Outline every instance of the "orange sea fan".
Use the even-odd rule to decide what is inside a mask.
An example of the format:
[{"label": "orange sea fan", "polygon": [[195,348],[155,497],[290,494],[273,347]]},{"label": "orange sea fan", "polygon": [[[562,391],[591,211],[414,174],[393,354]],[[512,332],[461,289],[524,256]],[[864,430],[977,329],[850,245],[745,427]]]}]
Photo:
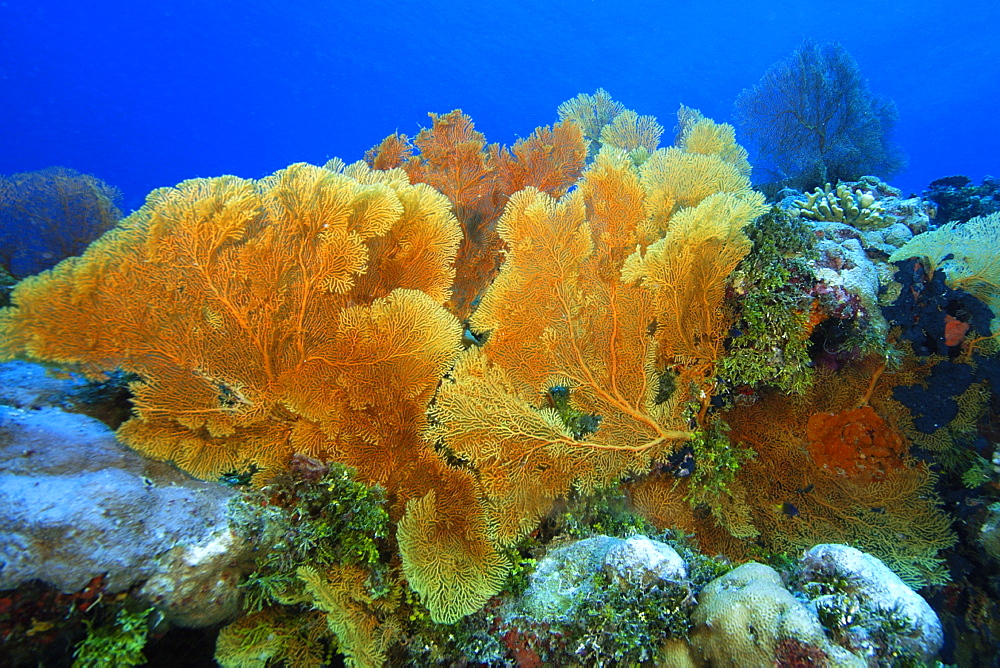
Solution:
[{"label": "orange sea fan", "polygon": [[356,460],[359,450],[375,454],[358,474],[369,483],[388,465],[421,458],[420,421],[439,379],[459,350],[460,324],[440,306],[448,294],[459,230],[444,197],[424,185],[410,185],[402,172],[376,172],[362,165],[329,169],[299,163],[259,181],[227,177],[193,180],[151,193],[146,205],[76,258],[17,285],[12,308],[0,312],[0,355],[66,365],[96,375],[119,367],[141,378],[133,387],[136,415],[121,427],[118,435],[129,445],[154,458],[173,461],[196,476],[209,478],[253,464],[265,470],[283,468],[296,450],[315,458]]},{"label": "orange sea fan", "polygon": [[476,300],[494,278],[501,262],[502,241],[495,231],[496,223],[509,196],[529,185],[556,197],[561,196],[580,177],[586,157],[586,149],[581,132],[575,124],[563,122],[551,127],[538,128],[530,137],[519,141],[509,150],[497,144],[487,145],[485,136],[476,131],[472,119],[457,109],[447,114],[431,114],[432,126],[421,131],[412,142],[418,152],[413,156],[406,136],[392,135],[366,154],[365,160],[374,168],[403,167],[412,182],[427,183],[445,195],[450,201],[463,230],[463,236],[456,260],[456,277],[449,307],[462,321],[468,317]]}]

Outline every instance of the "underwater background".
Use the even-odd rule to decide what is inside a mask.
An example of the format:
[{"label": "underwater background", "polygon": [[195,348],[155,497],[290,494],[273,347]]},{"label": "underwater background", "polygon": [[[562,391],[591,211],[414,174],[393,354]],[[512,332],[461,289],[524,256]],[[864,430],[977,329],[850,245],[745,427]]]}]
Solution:
[{"label": "underwater background", "polygon": [[683,103],[720,122],[731,122],[736,95],[757,83],[771,64],[789,55],[806,37],[822,43],[838,40],[857,61],[874,94],[894,99],[899,115],[895,138],[909,156],[909,168],[889,181],[905,193],[922,191],[935,178],[962,173],[976,182],[993,170],[1000,151],[1000,43],[996,38],[1000,4],[984,0],[959,3],[890,1],[852,5],[815,2],[646,2],[628,1],[338,2],[62,2],[50,0],[5,0],[0,6],[0,173],[24,172],[58,164],[92,174],[123,190],[125,212],[139,207],[148,191],[190,178],[229,174],[255,179],[297,161],[320,164],[334,155],[351,163],[382,138],[396,130],[412,136],[429,122],[426,114],[463,109],[490,140],[508,144],[555,120],[558,103],[602,87],[632,110],[666,119]]},{"label": "underwater background", "polygon": [[73,2],[0,0],[0,666],[220,665],[226,668],[335,665],[1000,666],[1000,39],[1000,2],[524,2]]}]

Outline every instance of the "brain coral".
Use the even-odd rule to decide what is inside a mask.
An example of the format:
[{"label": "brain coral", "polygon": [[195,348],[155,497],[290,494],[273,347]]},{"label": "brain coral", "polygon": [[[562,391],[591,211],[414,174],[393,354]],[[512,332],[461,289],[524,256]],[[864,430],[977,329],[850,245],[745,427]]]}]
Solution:
[{"label": "brain coral", "polygon": [[807,647],[811,656],[824,656],[837,666],[865,666],[865,662],[828,641],[816,615],[783,586],[780,576],[774,569],[759,563],[747,563],[708,584],[699,595],[699,604],[692,616],[694,628],[690,636],[692,645],[705,661],[715,667],[745,668],[751,666],[774,666],[783,649],[793,645],[800,650]]}]

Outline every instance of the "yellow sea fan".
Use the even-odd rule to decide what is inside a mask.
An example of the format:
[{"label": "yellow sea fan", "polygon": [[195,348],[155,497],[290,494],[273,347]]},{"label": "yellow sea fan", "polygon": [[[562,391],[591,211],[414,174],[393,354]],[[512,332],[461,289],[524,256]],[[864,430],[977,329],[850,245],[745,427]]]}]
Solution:
[{"label": "yellow sea fan", "polygon": [[641,180],[647,194],[647,212],[651,219],[650,223],[664,233],[670,219],[679,209],[696,206],[708,196],[723,192],[731,193],[740,197],[750,197],[753,191],[748,180],[736,166],[723,160],[717,156],[685,152],[682,148],[672,147],[658,150],[640,167]]},{"label": "yellow sea fan", "polygon": [[728,124],[718,124],[710,119],[702,118],[691,126],[682,136],[680,146],[688,153],[708,155],[716,155],[725,162],[734,165],[742,175],[748,177],[751,171],[751,167],[748,161],[748,152],[736,142],[734,128]]},{"label": "yellow sea fan", "polygon": [[663,132],[663,127],[658,124],[654,116],[640,116],[632,110],[625,110],[601,130],[600,137],[602,144],[616,148],[631,153],[640,149],[644,150],[646,155],[651,154],[658,147],[660,138]]},{"label": "yellow sea fan", "polygon": [[296,572],[307,593],[312,597],[314,606],[327,614],[327,620],[330,630],[336,635],[340,650],[345,656],[345,664],[354,668],[376,668],[385,664],[387,651],[393,638],[395,629],[391,626],[381,624],[370,608],[372,599],[366,588],[367,571],[357,566],[341,565],[322,573],[309,566],[300,566]]},{"label": "yellow sea fan", "polygon": [[626,110],[623,104],[614,101],[606,90],[599,88],[594,95],[582,94],[559,105],[558,112],[561,120],[576,123],[580,128],[589,146],[588,151],[592,154],[599,150],[602,130],[620,114]]},{"label": "yellow sea fan", "polygon": [[726,332],[723,309],[726,278],[750,249],[751,243],[741,230],[766,209],[762,195],[753,192],[745,199],[731,193],[719,193],[706,197],[698,206],[682,210],[672,218],[666,236],[642,252],[638,250],[628,257],[622,269],[622,282],[640,281],[653,288],[658,296],[656,336],[660,343],[661,360],[699,365],[709,364],[720,356]]},{"label": "yellow sea fan", "polygon": [[470,508],[463,528],[461,520],[438,511],[436,492],[432,490],[422,498],[411,500],[407,505],[406,513],[398,525],[397,536],[404,573],[411,587],[418,593],[430,612],[432,620],[438,623],[450,624],[480,609],[489,598],[500,592],[510,565],[494,549],[486,539],[484,522],[475,518],[476,512]]}]

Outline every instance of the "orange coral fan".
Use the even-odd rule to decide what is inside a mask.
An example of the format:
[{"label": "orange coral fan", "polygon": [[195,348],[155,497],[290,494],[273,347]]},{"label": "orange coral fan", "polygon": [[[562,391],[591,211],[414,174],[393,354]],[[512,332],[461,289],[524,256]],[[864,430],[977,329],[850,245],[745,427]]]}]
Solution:
[{"label": "orange coral fan", "polygon": [[[467,352],[442,386],[432,410],[436,419],[431,434],[474,468],[484,495],[494,541],[508,545],[530,529],[556,496],[565,494],[573,484],[585,490],[611,483],[631,471],[647,470],[651,458],[671,451],[677,442],[690,438],[682,411],[692,384],[699,395],[710,368],[725,333],[725,320],[717,315],[716,294],[721,295],[730,260],[747,241],[740,229],[763,209],[755,195],[744,200],[724,192],[704,208],[671,228],[680,240],[672,257],[651,245],[646,253],[635,250],[649,226],[647,194],[635,165],[625,152],[605,147],[573,193],[558,201],[530,187],[512,196],[497,229],[508,246],[505,263],[470,321],[473,328],[491,332],[485,346]],[[663,364],[661,331],[676,331],[672,324],[682,318],[694,323],[698,310],[712,310],[696,331],[697,350],[682,360],[687,351],[671,351],[669,364]],[[596,430],[576,430],[541,398],[555,389],[568,392],[574,409],[591,417]],[[683,376],[680,392],[663,392],[664,379],[675,375],[671,365],[683,362],[696,371]],[[690,270],[684,282],[663,279],[676,262]]]},{"label": "orange coral fan", "polygon": [[881,479],[887,469],[899,467],[907,451],[903,439],[869,406],[835,412],[816,413],[809,418],[806,428],[810,455],[817,466],[826,471],[849,475],[865,474],[875,479]]},{"label": "orange coral fan", "polygon": [[[373,172],[361,164],[337,170],[297,164],[257,182],[231,177],[195,180],[151,193],[145,206],[91,246],[82,258],[67,260],[47,274],[22,281],[13,294],[14,307],[0,313],[0,354],[79,367],[92,376],[119,367],[141,377],[134,387],[136,415],[118,431],[125,443],[154,458],[169,460],[205,479],[253,464],[265,469],[285,466],[294,451],[324,459],[336,457],[358,467],[361,478],[374,483],[390,477],[396,488],[434,454],[418,437],[428,399],[459,349],[460,324],[439,305],[447,298],[459,229],[444,198],[425,185],[410,185],[402,171]],[[414,494],[425,494],[428,484],[410,483]]]},{"label": "orange coral fan", "polygon": [[555,196],[560,196],[578,179],[583,168],[586,151],[579,128],[571,123],[560,123],[551,128],[538,128],[529,138],[518,141],[510,151],[495,144],[487,146],[484,135],[475,130],[472,120],[458,109],[445,115],[430,114],[433,127],[422,130],[413,141],[420,154],[413,156],[406,137],[395,133],[365,154],[368,164],[378,169],[400,166],[407,171],[412,182],[427,183],[447,196],[464,231],[463,241],[456,260],[457,273],[450,308],[461,320],[467,318],[477,298],[494,277],[500,265],[502,243],[494,228],[509,195],[529,185]]},{"label": "orange coral fan", "polygon": [[122,215],[116,204],[121,198],[121,192],[95,177],[62,167],[53,167],[42,170],[0,177],[0,266],[13,276],[22,277],[47,269],[66,257],[82,253],[91,242],[116,224]]},{"label": "orange coral fan", "polygon": [[364,155],[364,159],[374,170],[386,170],[403,167],[404,162],[413,154],[413,149],[409,142],[408,137],[397,132],[387,137],[378,145],[368,150]]}]

